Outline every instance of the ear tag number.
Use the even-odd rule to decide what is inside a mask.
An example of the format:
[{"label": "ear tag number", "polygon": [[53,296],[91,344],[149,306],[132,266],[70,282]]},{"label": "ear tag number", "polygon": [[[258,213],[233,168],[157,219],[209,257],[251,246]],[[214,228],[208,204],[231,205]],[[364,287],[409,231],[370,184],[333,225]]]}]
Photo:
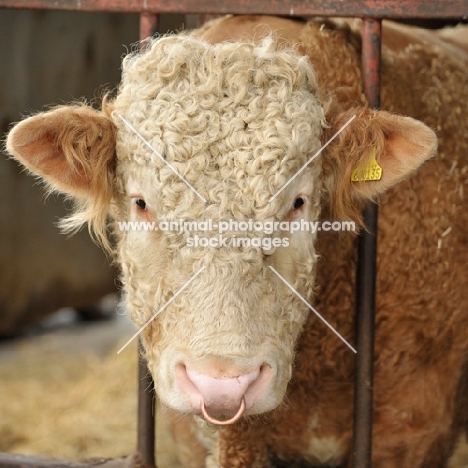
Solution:
[{"label": "ear tag number", "polygon": [[373,181],[380,180],[382,176],[382,168],[376,160],[376,148],[374,147],[371,154],[370,158],[367,163],[353,170],[351,177],[351,182],[369,181]]}]

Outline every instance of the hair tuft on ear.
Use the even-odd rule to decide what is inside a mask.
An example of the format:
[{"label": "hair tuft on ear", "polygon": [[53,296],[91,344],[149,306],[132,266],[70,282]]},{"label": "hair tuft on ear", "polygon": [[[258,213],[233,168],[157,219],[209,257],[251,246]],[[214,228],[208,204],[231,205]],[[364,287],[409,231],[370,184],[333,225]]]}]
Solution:
[{"label": "hair tuft on ear", "polygon": [[[323,133],[324,143],[335,133],[355,114],[355,118],[323,152],[322,160],[327,201],[332,216],[342,220],[353,220],[363,228],[362,211],[367,200],[376,200],[380,194],[407,178],[423,164],[426,160],[435,155],[437,148],[437,139],[435,133],[423,123],[411,118],[398,116],[387,112],[361,108],[336,113],[328,117],[330,127]],[[380,178],[361,178],[352,181],[354,171],[372,167],[380,167]]]},{"label": "hair tuft on ear", "polygon": [[60,223],[66,232],[75,232],[87,221],[93,238],[109,250],[110,246],[106,233],[107,214],[113,193],[115,166],[116,161],[115,152],[116,128],[109,114],[112,105],[104,101],[102,111],[95,110],[85,105],[62,106],[30,117],[17,124],[9,133],[6,144],[7,151],[34,173],[39,175],[47,182],[53,191],[58,191],[68,194],[75,200],[76,206],[75,213]]}]

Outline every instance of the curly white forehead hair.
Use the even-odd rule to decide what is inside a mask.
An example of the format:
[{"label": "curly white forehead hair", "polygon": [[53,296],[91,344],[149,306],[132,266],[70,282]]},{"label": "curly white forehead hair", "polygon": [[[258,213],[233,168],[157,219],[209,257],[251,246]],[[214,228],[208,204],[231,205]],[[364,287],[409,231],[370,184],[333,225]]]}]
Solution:
[{"label": "curly white forehead hair", "polygon": [[[125,194],[124,181],[130,175],[138,179],[138,167],[151,168],[153,192],[152,206],[161,217],[168,216],[175,218],[187,215],[187,207],[191,205],[191,215],[198,216],[215,203],[216,211],[209,214],[220,218],[227,215],[239,218],[255,215],[257,219],[264,219],[276,214],[279,207],[267,200],[320,148],[320,135],[325,122],[324,111],[320,100],[315,73],[307,58],[289,49],[279,48],[272,36],[266,37],[258,44],[233,42],[212,45],[189,36],[179,35],[156,39],[145,52],[128,55],[123,62],[123,78],[114,105],[114,121],[117,126],[118,186],[121,195]],[[208,202],[205,207],[179,177],[144,144],[140,138],[122,122],[118,115],[123,116],[157,151],[185,177]],[[313,166],[320,166],[318,159]],[[195,207],[198,203],[200,212]]]}]

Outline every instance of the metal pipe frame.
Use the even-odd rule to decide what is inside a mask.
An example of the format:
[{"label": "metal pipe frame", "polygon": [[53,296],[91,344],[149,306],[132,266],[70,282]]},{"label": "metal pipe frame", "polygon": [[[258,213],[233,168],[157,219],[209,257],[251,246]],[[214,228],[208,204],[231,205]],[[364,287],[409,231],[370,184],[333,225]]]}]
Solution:
[{"label": "metal pipe frame", "polygon": [[144,12],[161,14],[170,13],[223,14],[259,14],[297,16],[332,16],[386,18],[400,18],[445,19],[460,18],[463,14],[468,15],[466,0],[320,0],[239,0],[235,2],[230,2],[219,0],[0,0],[0,7],[11,8],[44,9],[56,9],[80,11],[106,11],[134,13],[140,13]]},{"label": "metal pipe frame", "polygon": [[[158,22],[158,14],[172,13],[225,14],[254,14],[359,17],[363,18],[363,44],[362,65],[364,88],[369,105],[374,108],[380,108],[380,73],[381,19],[443,19],[468,18],[468,0],[385,0],[303,0],[298,2],[277,0],[240,0],[234,4],[217,0],[54,0],[0,0],[0,8],[49,9],[62,10],[140,13],[140,40],[154,35]],[[368,230],[360,236],[358,246],[358,262],[356,279],[357,307],[356,319],[357,353],[355,368],[355,388],[352,468],[371,468],[373,384],[374,322],[376,293],[375,289],[377,242],[378,213],[376,204],[369,204],[364,211],[364,220]],[[155,409],[156,400],[153,382],[144,361],[140,356],[139,362],[137,449],[132,461],[143,468],[155,468]],[[98,466],[104,468],[128,468],[129,459],[95,459],[79,461],[0,453],[0,468],[37,467],[57,467],[84,468]]]},{"label": "metal pipe frame", "polygon": [[[138,349],[138,406],[137,429],[137,448],[134,457],[134,465],[143,468],[156,468],[155,454],[156,442],[156,396],[154,388],[154,383],[146,362],[143,356],[143,346],[140,338]],[[143,12],[140,16],[139,29],[141,41],[140,46],[144,51],[145,45],[145,39],[147,39],[157,32],[159,16],[153,13]]]},{"label": "metal pipe frame", "polygon": [[154,383],[145,361],[141,354],[141,342],[139,346],[138,375],[138,412],[137,435],[137,449],[134,456],[136,466],[143,468],[156,468],[155,457],[155,447],[156,427],[155,423],[156,405],[156,397],[154,389]]},{"label": "metal pipe frame", "polygon": [[[357,354],[355,364],[354,406],[353,449],[352,457],[353,463],[353,468],[370,468],[372,451],[373,385],[374,343],[374,327],[376,288],[376,272],[378,209],[376,203],[371,203],[364,209],[364,221],[367,231],[362,232],[358,240],[358,260],[356,276],[356,334]],[[363,20],[362,35],[362,72],[364,89],[369,105],[374,108],[380,108],[380,73],[381,51],[381,20],[366,18]]]}]

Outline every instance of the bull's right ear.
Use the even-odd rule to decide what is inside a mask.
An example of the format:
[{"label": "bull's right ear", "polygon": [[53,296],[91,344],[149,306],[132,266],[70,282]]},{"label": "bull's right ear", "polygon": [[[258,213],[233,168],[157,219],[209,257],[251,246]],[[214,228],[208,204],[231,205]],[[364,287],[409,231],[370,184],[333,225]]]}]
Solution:
[{"label": "bull's right ear", "polygon": [[16,125],[9,133],[6,144],[7,151],[33,172],[43,177],[55,189],[72,195],[79,198],[92,199],[110,199],[114,175],[115,157],[116,128],[109,115],[83,105],[64,106],[27,118]]}]

